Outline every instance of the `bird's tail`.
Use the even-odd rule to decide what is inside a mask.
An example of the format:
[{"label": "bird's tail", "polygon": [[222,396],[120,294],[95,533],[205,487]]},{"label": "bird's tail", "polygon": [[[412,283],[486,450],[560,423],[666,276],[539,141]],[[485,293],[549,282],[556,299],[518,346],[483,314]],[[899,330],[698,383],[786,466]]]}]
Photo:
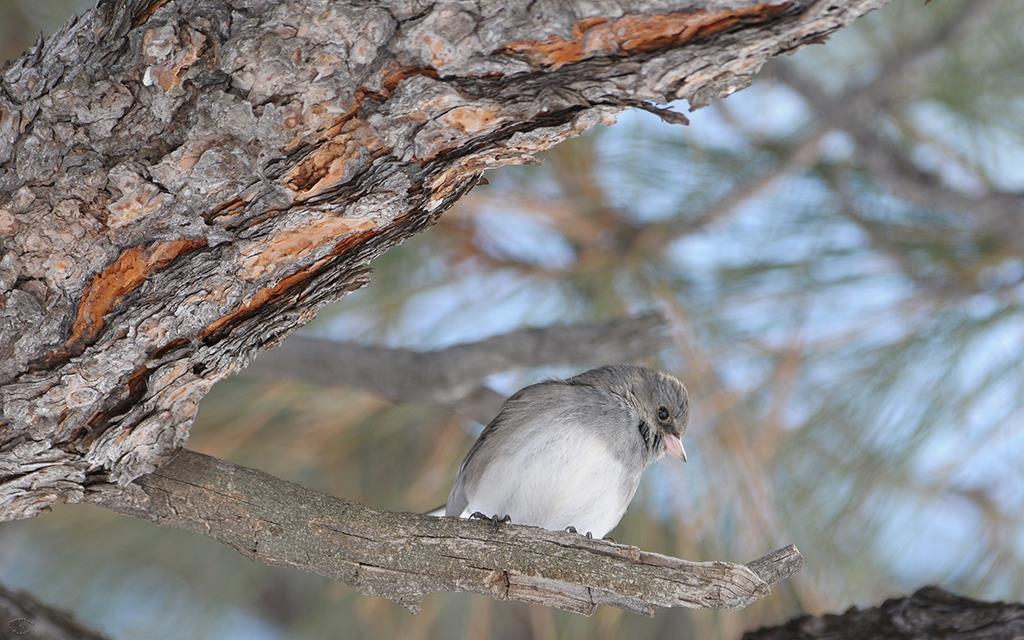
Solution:
[{"label": "bird's tail", "polygon": [[424,515],[436,516],[440,517],[445,515],[447,505],[443,504],[431,510],[424,513]]}]

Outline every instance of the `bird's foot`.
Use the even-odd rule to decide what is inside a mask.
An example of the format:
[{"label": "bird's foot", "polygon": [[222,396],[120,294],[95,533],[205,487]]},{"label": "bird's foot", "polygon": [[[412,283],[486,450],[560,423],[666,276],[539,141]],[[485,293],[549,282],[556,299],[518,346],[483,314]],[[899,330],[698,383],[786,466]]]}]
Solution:
[{"label": "bird's foot", "polygon": [[490,521],[496,532],[501,524],[511,524],[511,516],[507,514],[500,518],[496,514],[492,516],[488,516],[481,512],[478,511],[473,513],[468,517],[471,519],[478,519]]},{"label": "bird's foot", "polygon": [[604,541],[610,542],[614,544],[618,544],[616,540],[610,536],[606,536],[601,539]]},{"label": "bird's foot", "polygon": [[[567,527],[566,526],[565,531],[569,533],[579,534],[579,532],[575,527],[571,525]],[[581,535],[585,535],[589,539],[593,539],[592,532],[587,531],[586,534],[580,534]]]}]

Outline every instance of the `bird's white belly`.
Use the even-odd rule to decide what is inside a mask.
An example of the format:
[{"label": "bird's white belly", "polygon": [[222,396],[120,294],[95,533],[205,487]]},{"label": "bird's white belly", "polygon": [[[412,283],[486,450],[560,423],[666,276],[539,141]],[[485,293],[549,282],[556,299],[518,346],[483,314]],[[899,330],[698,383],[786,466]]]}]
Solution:
[{"label": "bird's white belly", "polygon": [[618,524],[635,490],[635,484],[627,481],[622,463],[592,434],[580,429],[575,436],[551,439],[538,438],[518,448],[515,453],[492,462],[481,476],[475,487],[467,487],[467,515],[478,511],[487,515],[510,516],[513,523],[537,526],[558,531],[572,525],[581,533],[591,532],[595,537],[603,537]]}]

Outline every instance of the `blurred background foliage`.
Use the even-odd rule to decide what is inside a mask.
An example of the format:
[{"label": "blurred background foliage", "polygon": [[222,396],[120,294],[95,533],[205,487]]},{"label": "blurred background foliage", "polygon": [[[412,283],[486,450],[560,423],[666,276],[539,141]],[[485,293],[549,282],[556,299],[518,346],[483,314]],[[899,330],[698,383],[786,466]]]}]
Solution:
[{"label": "blurred background foliage", "polygon": [[[671,319],[671,344],[650,362],[684,379],[694,400],[686,466],[659,464],[649,473],[615,538],[687,559],[747,561],[792,541],[808,558],[804,571],[743,612],[661,611],[651,620],[605,608],[590,618],[463,595],[433,596],[418,616],[314,576],[256,564],[198,535],[163,529],[87,506],[60,506],[51,515],[0,527],[0,580],[67,609],[116,638],[511,638],[728,637],[805,612],[839,611],[933,583],[976,597],[1024,599],[1024,218],[1024,38],[1024,6],[1013,0],[896,1],[829,40],[769,65],[752,87],[693,115],[691,128],[675,127],[639,111],[551,150],[541,166],[496,171],[430,230],[376,261],[373,284],[323,312],[307,332],[342,339],[431,349],[528,325],[610,318],[654,308]],[[439,408],[391,404],[369,394],[242,376],[220,383],[202,405],[190,447],[385,510],[425,510],[444,500],[455,470],[480,427]],[[0,58],[11,58],[87,2],[6,0],[0,6]],[[504,372],[488,382],[504,394],[546,376],[574,373],[553,368]]]}]

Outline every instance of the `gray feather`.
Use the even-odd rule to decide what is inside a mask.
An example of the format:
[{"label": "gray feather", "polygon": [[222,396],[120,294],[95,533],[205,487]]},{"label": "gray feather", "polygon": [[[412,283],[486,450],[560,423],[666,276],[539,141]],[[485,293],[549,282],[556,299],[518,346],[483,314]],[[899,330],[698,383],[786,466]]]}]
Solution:
[{"label": "gray feather", "polygon": [[[663,430],[681,436],[689,415],[685,388],[671,376],[643,367],[614,365],[592,370],[566,380],[555,380],[528,386],[509,398],[493,421],[487,425],[462,462],[444,511],[452,517],[487,508],[513,510],[486,515],[510,515],[515,522],[552,528],[570,526],[610,530],[617,523],[636,490],[643,469],[663,453],[658,442]],[[671,406],[673,426],[656,423],[658,407]],[[584,522],[563,522],[569,518]]]}]

